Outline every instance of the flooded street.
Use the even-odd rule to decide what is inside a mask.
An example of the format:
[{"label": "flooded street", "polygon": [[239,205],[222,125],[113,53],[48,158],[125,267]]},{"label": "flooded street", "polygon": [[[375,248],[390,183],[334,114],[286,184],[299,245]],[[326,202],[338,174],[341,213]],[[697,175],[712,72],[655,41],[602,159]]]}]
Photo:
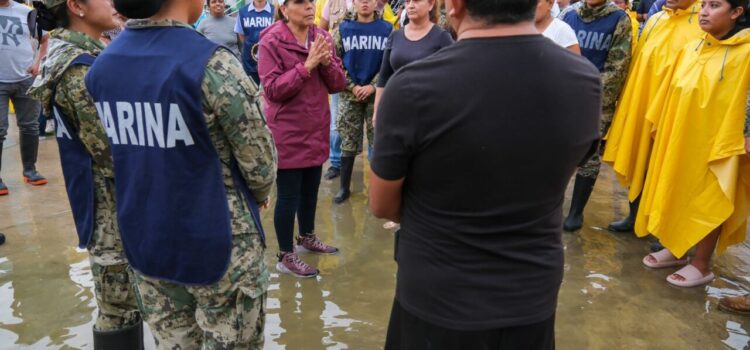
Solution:
[{"label": "flooded street", "polygon": [[[722,296],[742,294],[750,289],[750,247],[747,243],[733,247],[713,263],[717,279],[706,287],[683,289],[669,286],[664,278],[675,270],[648,270],[642,266],[641,259],[648,251],[648,239],[637,239],[633,234],[613,234],[603,229],[614,218],[619,218],[627,212],[625,191],[618,186],[610,168],[605,166],[586,210],[584,230],[574,234],[563,234],[566,250],[565,276],[559,299],[556,328],[558,349],[750,349],[750,319],[717,311],[717,300]],[[0,349],[92,349],[92,328],[96,306],[87,253],[74,247],[77,240],[61,173],[56,142],[50,137],[40,142],[38,170],[50,180],[48,185],[35,188],[22,184],[16,128],[12,126],[5,144],[2,175],[11,192],[9,196],[0,197],[0,231],[6,234],[7,242],[0,247]],[[341,254],[334,256],[304,256],[305,260],[322,270],[319,278],[304,280],[275,272],[277,246],[272,221],[272,209],[263,212],[263,222],[269,237],[266,258],[272,273],[272,283],[268,294],[265,349],[382,349],[393,296],[396,266],[392,258],[393,248],[392,232],[382,228],[383,221],[372,217],[367,208],[365,165],[359,157],[355,166],[352,198],[343,205],[333,206],[331,200],[339,181],[321,183],[316,231],[324,241],[340,248]],[[147,348],[154,349],[153,341],[148,333]]]}]

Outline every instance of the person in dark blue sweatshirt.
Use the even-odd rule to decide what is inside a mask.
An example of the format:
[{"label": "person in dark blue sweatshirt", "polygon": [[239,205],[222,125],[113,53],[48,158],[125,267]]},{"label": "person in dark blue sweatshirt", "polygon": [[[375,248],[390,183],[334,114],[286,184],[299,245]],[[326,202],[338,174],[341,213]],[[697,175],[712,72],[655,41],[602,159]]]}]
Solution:
[{"label": "person in dark blue sweatshirt", "polygon": [[380,68],[386,42],[393,28],[389,22],[379,18],[375,11],[377,0],[354,0],[354,6],[356,13],[344,20],[333,35],[338,55],[342,58],[347,78],[347,87],[345,91],[341,92],[336,127],[342,139],[341,148],[341,168],[340,189],[334,198],[334,203],[343,203],[350,195],[350,185],[355,157],[362,152],[363,144],[363,135],[366,127],[368,142],[372,144],[373,136],[373,128],[372,121],[374,102],[375,86]]},{"label": "person in dark blue sweatshirt", "polygon": [[256,85],[260,84],[259,76],[257,70],[257,62],[252,53],[252,49],[259,41],[260,33],[274,22],[274,7],[266,0],[255,0],[250,2],[239,10],[236,23],[234,30],[240,37],[242,43],[241,60],[243,67],[247,75],[252,78]]}]

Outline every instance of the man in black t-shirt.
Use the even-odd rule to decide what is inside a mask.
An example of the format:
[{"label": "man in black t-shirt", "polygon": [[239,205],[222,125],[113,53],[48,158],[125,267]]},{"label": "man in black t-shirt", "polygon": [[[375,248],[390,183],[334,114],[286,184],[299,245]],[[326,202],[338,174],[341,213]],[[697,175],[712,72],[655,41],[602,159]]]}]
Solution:
[{"label": "man in black t-shirt", "polygon": [[458,35],[457,43],[399,70],[386,85],[376,122],[369,205],[375,216],[402,223],[396,237],[395,254],[398,265],[396,294],[385,349],[552,349],[554,345],[554,318],[559,288],[563,277],[563,248],[561,240],[562,205],[565,189],[573,172],[595,151],[599,139],[600,87],[598,70],[585,59],[559,47],[537,33],[533,21],[537,0],[446,0],[447,12]]}]

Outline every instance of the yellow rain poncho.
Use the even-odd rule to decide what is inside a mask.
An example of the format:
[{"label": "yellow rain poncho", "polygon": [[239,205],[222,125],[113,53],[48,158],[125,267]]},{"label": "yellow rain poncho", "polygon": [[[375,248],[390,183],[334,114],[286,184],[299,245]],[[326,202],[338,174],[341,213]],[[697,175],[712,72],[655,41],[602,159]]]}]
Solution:
[{"label": "yellow rain poncho", "polygon": [[639,29],[640,25],[637,19],[637,14],[634,10],[627,9],[626,12],[631,20],[632,40],[632,53],[634,56],[637,46],[639,35]]},{"label": "yellow rain poncho", "polygon": [[688,43],[680,54],[663,100],[649,111],[649,117],[655,111],[661,115],[657,125],[649,167],[636,223],[636,232],[640,237],[652,233],[676,256],[681,257],[692,247],[715,229],[721,227],[717,250],[720,255],[729,245],[742,242],[745,237],[746,221],[750,211],[750,157],[746,155],[744,132],[747,93],[750,86],[750,29],[744,29],[730,38],[720,41],[707,34],[701,39]]},{"label": "yellow rain poncho", "polygon": [[654,125],[645,119],[646,112],[651,105],[656,103],[655,98],[660,87],[669,81],[669,75],[678,53],[689,41],[700,38],[703,33],[698,24],[698,14],[700,10],[700,4],[696,2],[685,10],[676,10],[666,9],[652,16],[647,22],[640,36],[625,85],[616,109],[612,124],[606,139],[603,161],[612,165],[622,186],[630,186],[629,197],[631,202],[640,194],[645,177],[651,148],[651,133]]}]

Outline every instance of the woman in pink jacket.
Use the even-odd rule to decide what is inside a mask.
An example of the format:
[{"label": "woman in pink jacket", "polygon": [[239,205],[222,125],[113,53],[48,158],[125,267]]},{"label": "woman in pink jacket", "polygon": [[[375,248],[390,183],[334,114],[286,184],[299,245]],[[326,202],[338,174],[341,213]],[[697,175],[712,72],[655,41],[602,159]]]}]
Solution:
[{"label": "woman in pink jacket", "polygon": [[[338,252],[337,248],[329,246],[320,241],[314,233],[317,198],[323,164],[328,158],[330,120],[328,95],[345,89],[346,81],[340,59],[336,56],[332,39],[329,34],[314,25],[314,5],[312,0],[280,0],[277,12],[277,22],[261,33],[258,58],[258,70],[265,95],[265,112],[267,121],[274,137],[278,152],[277,199],[274,215],[274,224],[280,248],[277,270],[301,277],[314,277],[320,272],[300,259],[296,252],[303,251],[325,254],[332,254]],[[295,250],[293,240],[295,213],[299,223],[299,235]]]}]

